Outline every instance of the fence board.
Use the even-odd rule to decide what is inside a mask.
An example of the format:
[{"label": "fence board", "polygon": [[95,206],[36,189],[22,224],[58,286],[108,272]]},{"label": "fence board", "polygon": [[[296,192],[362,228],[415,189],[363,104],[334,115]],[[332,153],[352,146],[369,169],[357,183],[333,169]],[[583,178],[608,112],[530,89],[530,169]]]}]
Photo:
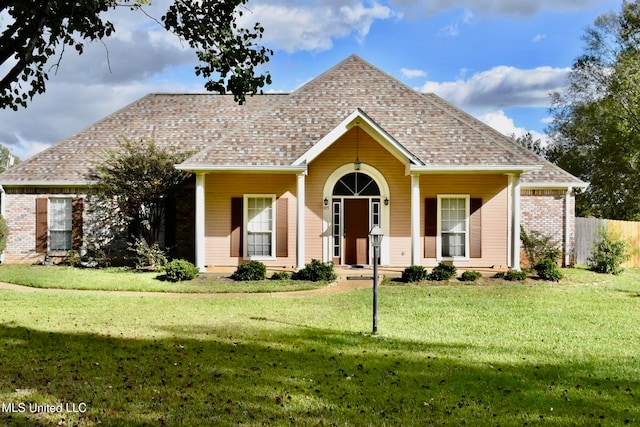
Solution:
[{"label": "fence board", "polygon": [[583,218],[577,217],[575,220],[575,264],[586,264],[594,246],[598,238],[598,230],[603,229],[607,230],[607,220],[595,218]]},{"label": "fence board", "polygon": [[598,233],[600,229],[605,230],[611,237],[616,235],[625,239],[631,244],[633,252],[631,258],[622,266],[626,267],[640,267],[640,222],[599,219],[595,218],[581,218],[577,217],[575,224],[575,264],[587,264],[593,248],[598,239]]},{"label": "fence board", "polygon": [[608,223],[608,234],[611,236],[618,235],[628,241],[631,245],[633,251],[631,257],[627,262],[622,265],[625,267],[640,267],[640,253],[638,250],[640,247],[640,222],[609,220]]}]

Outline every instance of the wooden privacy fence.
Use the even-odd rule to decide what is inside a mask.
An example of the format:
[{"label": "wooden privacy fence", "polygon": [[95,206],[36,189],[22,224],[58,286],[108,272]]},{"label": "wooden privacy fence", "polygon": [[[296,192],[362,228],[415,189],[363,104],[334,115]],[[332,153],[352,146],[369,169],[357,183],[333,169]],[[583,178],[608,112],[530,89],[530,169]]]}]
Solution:
[{"label": "wooden privacy fence", "polygon": [[617,235],[628,241],[631,245],[634,252],[629,260],[623,264],[626,267],[640,267],[640,222],[612,220],[593,218],[576,218],[575,231],[575,260],[576,264],[587,264],[593,248],[599,238],[599,230],[605,231],[610,235]]}]

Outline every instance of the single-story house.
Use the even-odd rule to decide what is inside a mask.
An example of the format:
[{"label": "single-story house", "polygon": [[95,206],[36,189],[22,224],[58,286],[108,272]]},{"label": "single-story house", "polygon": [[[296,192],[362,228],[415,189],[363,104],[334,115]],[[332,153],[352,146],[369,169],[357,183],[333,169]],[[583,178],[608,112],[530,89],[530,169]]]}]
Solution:
[{"label": "single-story house", "polygon": [[342,265],[371,265],[373,252],[368,240],[369,229],[378,225],[384,233],[379,262],[386,266],[435,265],[441,261],[450,261],[460,268],[519,268],[521,260],[520,226],[553,236],[564,251],[564,263],[570,263],[573,248],[575,191],[586,184],[434,94],[419,93],[354,54],[292,93],[255,95],[239,106],[230,95],[206,94],[151,94],[138,100],[0,175],[3,213],[11,230],[4,256],[4,262],[31,262],[78,248],[102,232],[90,208],[91,172],[104,150],[116,148],[119,140],[153,139],[159,146],[173,146],[194,154],[176,167],[194,174],[194,179],[167,212],[166,240],[185,257],[193,260],[202,271],[211,266],[234,266],[255,258],[271,266],[301,267],[313,258]]}]

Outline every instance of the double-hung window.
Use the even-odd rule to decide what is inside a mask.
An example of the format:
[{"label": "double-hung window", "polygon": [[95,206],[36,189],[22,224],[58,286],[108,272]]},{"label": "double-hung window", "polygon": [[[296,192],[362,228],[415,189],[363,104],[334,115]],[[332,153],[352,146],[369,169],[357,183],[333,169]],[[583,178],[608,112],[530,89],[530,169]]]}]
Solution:
[{"label": "double-hung window", "polygon": [[51,198],[49,201],[49,249],[52,251],[67,251],[72,249],[72,200],[69,198]]},{"label": "double-hung window", "polygon": [[441,258],[469,258],[469,209],[470,201],[469,196],[455,196],[438,196],[439,207],[438,214],[439,253]]},{"label": "double-hung window", "polygon": [[244,198],[246,229],[245,239],[246,257],[251,258],[273,258],[275,255],[275,195],[245,195]]}]

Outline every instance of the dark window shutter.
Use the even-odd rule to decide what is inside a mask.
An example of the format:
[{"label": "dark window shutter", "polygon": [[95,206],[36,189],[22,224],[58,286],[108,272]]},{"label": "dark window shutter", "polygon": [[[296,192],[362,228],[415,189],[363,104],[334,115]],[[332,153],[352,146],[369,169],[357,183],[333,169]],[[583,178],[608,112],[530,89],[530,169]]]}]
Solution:
[{"label": "dark window shutter", "polygon": [[436,249],[437,227],[437,198],[425,198],[425,246],[424,250],[425,254],[425,258],[436,258]]},{"label": "dark window shutter", "polygon": [[84,202],[82,198],[73,198],[72,201],[72,249],[78,250],[82,247],[83,239],[83,220]]},{"label": "dark window shutter", "polygon": [[36,227],[35,244],[37,253],[46,253],[48,249],[48,198],[36,198]]},{"label": "dark window shutter", "polygon": [[276,209],[276,257],[288,257],[288,198],[281,198],[277,200]]},{"label": "dark window shutter", "polygon": [[243,198],[231,198],[231,219],[230,257],[243,257]]},{"label": "dark window shutter", "polygon": [[469,228],[470,234],[469,238],[470,246],[470,258],[482,258],[482,228],[481,226],[482,198],[472,198],[470,201],[470,221]]}]

